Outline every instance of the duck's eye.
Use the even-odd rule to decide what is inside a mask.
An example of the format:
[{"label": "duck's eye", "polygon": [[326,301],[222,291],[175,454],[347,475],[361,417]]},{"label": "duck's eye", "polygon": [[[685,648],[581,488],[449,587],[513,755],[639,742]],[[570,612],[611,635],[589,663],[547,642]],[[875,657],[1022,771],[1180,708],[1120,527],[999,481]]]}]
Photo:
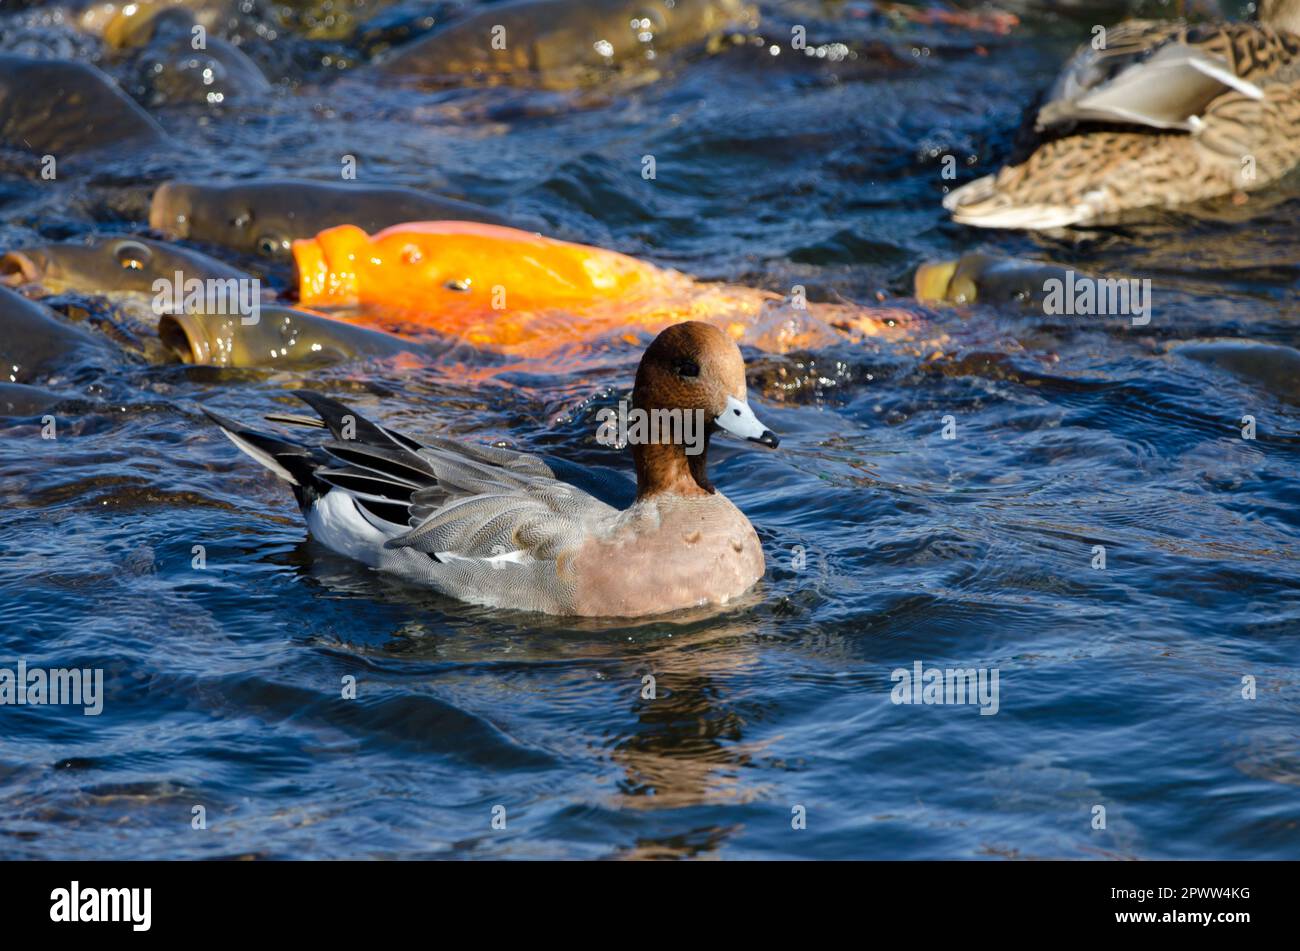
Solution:
[{"label": "duck's eye", "polygon": [[128,241],[118,245],[115,251],[115,257],[122,268],[128,270],[143,270],[151,257],[151,252],[146,246],[138,242]]},{"label": "duck's eye", "polygon": [[471,288],[472,279],[466,278],[465,279],[451,280],[447,281],[444,286],[448,289],[459,292],[469,292]]},{"label": "duck's eye", "polygon": [[681,360],[676,365],[676,371],[679,376],[693,378],[698,376],[700,371],[697,363],[689,360]]},{"label": "duck's eye", "polygon": [[288,244],[287,240],[274,235],[262,235],[257,242],[257,247],[258,253],[264,256],[272,257],[279,253],[283,250],[287,249]]}]

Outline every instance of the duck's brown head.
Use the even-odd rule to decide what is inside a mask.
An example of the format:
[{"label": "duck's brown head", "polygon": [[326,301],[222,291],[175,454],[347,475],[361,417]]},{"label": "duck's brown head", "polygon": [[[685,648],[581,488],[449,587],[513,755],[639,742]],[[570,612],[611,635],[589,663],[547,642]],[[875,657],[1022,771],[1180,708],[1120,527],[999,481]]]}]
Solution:
[{"label": "duck's brown head", "polygon": [[[640,497],[666,491],[686,495],[714,492],[705,472],[708,437],[719,429],[775,449],[780,439],[757,419],[748,404],[744,360],[734,340],[710,324],[692,321],[674,325],[662,331],[648,347],[637,370],[632,408],[660,418],[656,440],[630,438],[637,464]],[[680,423],[680,428],[667,430],[672,436],[665,438],[665,422]],[[691,435],[698,436],[698,444],[691,443]]]},{"label": "duck's brown head", "polygon": [[1259,0],[1257,6],[1259,22],[1264,25],[1294,33],[1300,34],[1300,0]]}]

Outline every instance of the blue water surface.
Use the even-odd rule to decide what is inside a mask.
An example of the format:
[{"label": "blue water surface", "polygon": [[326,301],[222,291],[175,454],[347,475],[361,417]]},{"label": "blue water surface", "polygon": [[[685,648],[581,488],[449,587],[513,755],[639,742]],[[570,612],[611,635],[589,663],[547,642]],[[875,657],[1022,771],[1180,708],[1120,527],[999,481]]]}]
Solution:
[{"label": "blue water surface", "polygon": [[[57,377],[59,438],[42,440],[39,419],[0,419],[0,665],[103,668],[106,700],[98,718],[69,707],[0,707],[0,856],[15,858],[1296,858],[1300,848],[1300,406],[1290,393],[1178,356],[1170,341],[1231,335],[1297,346],[1298,196],[1292,181],[1236,217],[1175,216],[1073,240],[957,227],[942,210],[944,154],[959,157],[959,182],[997,169],[1024,114],[1099,13],[1058,14],[1024,3],[1010,33],[887,17],[867,3],[762,3],[765,40],[667,62],[657,78],[584,93],[377,87],[364,70],[319,66],[332,44],[286,32],[260,60],[280,83],[270,99],[241,108],[156,110],[179,151],[114,171],[119,184],[150,184],[165,176],[337,178],[340,153],[358,154],[365,180],[439,189],[544,220],[554,234],[627,252],[706,278],[912,310],[924,344],[872,342],[778,355],[749,350],[751,402],[783,441],[779,452],[715,442],[712,479],[755,523],[769,563],[765,580],[730,609],[635,622],[566,620],[469,607],[356,566],[310,542],[289,490],[234,449],[199,412],[201,404],[245,420],[296,407],[287,390],[309,384],[411,434],[497,441],[590,467],[594,483],[630,479],[630,458],[595,442],[595,413],[627,393],[646,335],[600,340],[554,360],[496,371],[488,359],[409,370],[384,362],[305,371],[224,371],[123,359],[110,374]],[[928,309],[908,300],[916,265],[977,249],[1154,282],[1152,321],[1046,316],[1004,304]],[[105,229],[63,192],[7,177],[0,235],[6,248]],[[998,671],[998,707],[893,703],[893,672],[916,665]],[[844,62],[767,51],[795,25],[860,52]],[[56,35],[25,12],[8,14],[6,42]],[[59,304],[112,333],[113,312],[69,294]],[[656,180],[641,177],[644,155],[656,156]]]}]

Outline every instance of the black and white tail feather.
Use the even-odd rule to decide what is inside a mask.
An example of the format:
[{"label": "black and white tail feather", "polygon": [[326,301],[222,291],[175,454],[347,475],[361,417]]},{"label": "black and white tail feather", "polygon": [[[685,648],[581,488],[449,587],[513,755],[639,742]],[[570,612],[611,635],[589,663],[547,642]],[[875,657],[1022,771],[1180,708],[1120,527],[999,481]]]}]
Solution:
[{"label": "black and white tail feather", "polygon": [[242,451],[294,486],[296,497],[305,514],[334,487],[346,490],[366,516],[383,523],[379,528],[412,526],[410,509],[416,490],[435,487],[437,483],[433,468],[418,455],[420,443],[367,420],[336,400],[305,390],[294,393],[319,413],[319,419],[293,414],[274,414],[264,417],[271,422],[329,430],[333,440],[312,446],[249,428],[205,408],[205,412]]},{"label": "black and white tail feather", "polygon": [[313,536],[333,550],[375,567],[412,576],[458,598],[488,604],[513,603],[522,584],[537,590],[534,603],[519,605],[534,610],[553,610],[565,593],[554,589],[556,556],[578,544],[594,522],[617,515],[617,509],[558,479],[546,464],[533,455],[437,437],[420,442],[364,418],[341,402],[310,391],[294,392],[319,415],[319,420],[294,414],[268,414],[267,420],[291,426],[328,431],[329,438],[313,445],[253,429],[207,409],[203,410],[241,450],[291,485]]}]

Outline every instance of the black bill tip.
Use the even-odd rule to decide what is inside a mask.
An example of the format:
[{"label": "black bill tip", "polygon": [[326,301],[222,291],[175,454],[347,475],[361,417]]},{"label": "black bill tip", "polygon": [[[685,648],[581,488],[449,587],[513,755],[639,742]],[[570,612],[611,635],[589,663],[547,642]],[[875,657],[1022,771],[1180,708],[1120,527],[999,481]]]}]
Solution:
[{"label": "black bill tip", "polygon": [[770,430],[765,429],[759,437],[751,437],[749,440],[773,449],[779,446],[780,440],[778,436]]}]

